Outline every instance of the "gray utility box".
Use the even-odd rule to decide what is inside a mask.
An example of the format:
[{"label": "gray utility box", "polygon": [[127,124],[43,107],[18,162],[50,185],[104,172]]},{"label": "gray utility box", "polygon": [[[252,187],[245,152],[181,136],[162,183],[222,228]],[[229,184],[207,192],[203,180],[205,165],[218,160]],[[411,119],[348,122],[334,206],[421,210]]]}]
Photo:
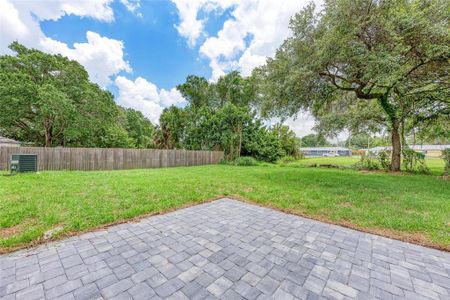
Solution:
[{"label": "gray utility box", "polygon": [[10,168],[11,172],[15,171],[16,172],[37,172],[37,155],[35,154],[12,154],[11,157]]}]

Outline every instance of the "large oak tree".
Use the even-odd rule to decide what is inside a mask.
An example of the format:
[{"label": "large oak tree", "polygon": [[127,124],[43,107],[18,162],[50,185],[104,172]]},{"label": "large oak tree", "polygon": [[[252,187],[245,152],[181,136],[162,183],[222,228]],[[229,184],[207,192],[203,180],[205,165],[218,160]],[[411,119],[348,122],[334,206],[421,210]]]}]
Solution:
[{"label": "large oak tree", "polygon": [[60,55],[53,55],[34,49],[30,49],[14,41],[10,46],[15,55],[0,55],[0,134],[37,146],[112,147],[135,147],[144,148],[153,146],[152,140],[153,124],[139,112],[132,109],[124,109],[115,104],[112,93],[91,82],[85,69],[77,62]]},{"label": "large oak tree", "polygon": [[259,77],[264,111],[268,114],[283,116],[295,115],[299,110],[310,109],[317,116],[323,107],[332,103],[342,102],[344,97],[353,108],[356,102],[362,102],[372,106],[374,100],[382,113],[381,120],[391,135],[392,151],[391,170],[396,171],[400,169],[401,152],[402,148],[400,126],[408,108],[410,114],[422,115],[426,118],[435,118],[440,115],[448,115],[450,102],[449,82],[450,33],[448,24],[450,17],[450,2],[445,0],[431,0],[427,1],[415,0],[327,0],[319,13],[312,4],[294,16],[290,24],[293,34],[278,50],[274,59],[269,59],[266,65],[254,72]]}]

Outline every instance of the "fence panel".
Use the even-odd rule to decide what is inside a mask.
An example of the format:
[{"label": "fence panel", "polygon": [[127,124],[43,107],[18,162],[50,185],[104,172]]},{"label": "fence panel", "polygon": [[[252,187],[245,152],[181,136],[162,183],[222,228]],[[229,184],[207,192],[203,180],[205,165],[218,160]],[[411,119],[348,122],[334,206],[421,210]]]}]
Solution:
[{"label": "fence panel", "polygon": [[33,147],[0,147],[0,170],[8,170],[12,154],[38,154],[38,170],[110,170],[144,168],[152,168],[201,165],[206,164],[218,164],[224,157],[223,151],[201,151],[179,150],[139,149],[101,148],[55,148]]}]

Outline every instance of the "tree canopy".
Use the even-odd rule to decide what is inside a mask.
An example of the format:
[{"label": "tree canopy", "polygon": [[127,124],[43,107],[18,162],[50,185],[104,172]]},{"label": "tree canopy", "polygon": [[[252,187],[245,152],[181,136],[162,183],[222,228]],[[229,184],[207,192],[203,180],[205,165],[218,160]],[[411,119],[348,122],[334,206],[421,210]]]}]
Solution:
[{"label": "tree canopy", "polygon": [[[448,23],[450,12],[450,2],[443,0],[422,1],[418,0],[398,0],[390,1],[368,0],[327,0],[319,13],[312,3],[292,18],[290,24],[293,34],[278,50],[274,59],[269,59],[266,65],[254,71],[263,97],[263,111],[268,115],[292,115],[303,109],[308,109],[320,120],[334,118],[338,125],[335,129],[340,129],[351,124],[354,117],[371,121],[358,123],[365,126],[380,125],[391,133],[392,152],[391,169],[395,171],[400,170],[401,133],[414,123],[441,118],[449,119],[450,90],[449,76],[450,34]],[[345,112],[340,115],[334,112]]]},{"label": "tree canopy", "polygon": [[85,69],[78,63],[60,55],[52,55],[33,49],[29,49],[14,41],[10,46],[16,55],[4,55],[0,57],[0,134],[38,146],[115,147],[152,147],[153,124],[140,113],[131,109],[124,109],[115,104],[112,94],[89,81],[89,77]]},{"label": "tree canopy", "polygon": [[301,146],[304,147],[316,147],[329,146],[330,144],[323,135],[317,134],[309,134],[301,138]]},{"label": "tree canopy", "polygon": [[156,146],[163,148],[181,148],[195,150],[223,150],[227,159],[231,160],[242,155],[252,156],[258,159],[268,161],[274,161],[285,155],[297,155],[299,150],[299,143],[293,132],[286,126],[278,124],[272,127],[264,126],[262,120],[258,118],[254,108],[256,93],[254,79],[250,77],[244,78],[237,72],[232,72],[219,78],[216,83],[208,82],[205,78],[196,76],[188,76],[185,83],[181,84],[177,87],[181,94],[188,100],[189,104],[184,108],[172,106],[164,110],[160,117],[160,125],[156,133]]},{"label": "tree canopy", "polygon": [[159,121],[159,125],[155,126],[140,112],[129,108],[122,108],[115,103],[113,95],[90,81],[86,70],[78,63],[60,55],[49,54],[33,49],[29,49],[18,43],[13,43],[10,47],[16,54],[0,56],[0,134],[39,146],[47,146],[148,148],[204,150],[224,150],[227,159],[233,159],[242,155],[253,156],[259,160],[274,161],[285,155],[298,155],[299,141],[288,127],[280,124],[269,127],[258,117],[255,107],[257,94],[254,77],[245,78],[235,71],[221,77],[214,84],[202,77],[191,75],[177,88],[188,102],[187,106],[183,108],[172,106],[164,109]]}]

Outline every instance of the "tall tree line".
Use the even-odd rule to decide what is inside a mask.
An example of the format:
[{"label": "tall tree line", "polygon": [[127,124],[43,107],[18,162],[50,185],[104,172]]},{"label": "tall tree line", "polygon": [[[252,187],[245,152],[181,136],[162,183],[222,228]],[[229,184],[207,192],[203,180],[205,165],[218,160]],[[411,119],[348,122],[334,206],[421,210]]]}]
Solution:
[{"label": "tall tree line", "polygon": [[299,140],[288,126],[277,124],[270,126],[265,126],[263,120],[257,117],[257,92],[253,76],[245,78],[235,71],[219,78],[216,83],[208,82],[205,78],[191,75],[187,77],[186,82],[176,87],[188,102],[187,106],[183,108],[173,106],[165,109],[160,117],[159,127],[157,128],[155,143],[160,148],[180,148],[196,150],[223,150],[227,159],[231,160],[241,155],[252,156],[258,159],[268,161],[274,161],[285,155],[297,155],[299,150]]},{"label": "tall tree line", "polygon": [[189,103],[183,108],[172,106],[165,109],[160,117],[159,125],[154,125],[138,111],[117,106],[110,92],[89,81],[88,73],[80,64],[60,55],[52,55],[33,49],[29,49],[15,41],[10,47],[16,54],[0,56],[0,134],[12,138],[37,146],[151,148],[205,150],[223,150],[227,158],[231,160],[241,155],[253,156],[261,160],[272,161],[286,155],[297,155],[299,142],[294,133],[286,126],[278,124],[268,128],[257,115],[257,94],[255,81],[253,77],[244,78],[236,71],[221,77],[217,82],[212,83],[202,77],[191,75],[177,88]]}]

